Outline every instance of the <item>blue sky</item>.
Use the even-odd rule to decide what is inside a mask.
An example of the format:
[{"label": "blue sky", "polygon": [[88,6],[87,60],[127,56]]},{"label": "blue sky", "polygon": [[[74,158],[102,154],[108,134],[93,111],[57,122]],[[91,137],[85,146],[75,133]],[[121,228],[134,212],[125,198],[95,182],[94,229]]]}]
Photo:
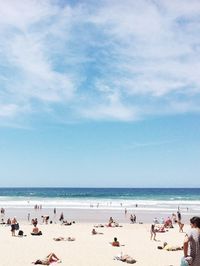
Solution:
[{"label": "blue sky", "polygon": [[44,1],[34,0],[9,1],[0,1],[0,159],[1,163],[0,186],[45,186],[150,187],[199,187],[200,157],[200,22],[200,2],[196,0],[176,0],[172,1],[164,0],[117,1],[112,0],[86,1],[48,0]]}]

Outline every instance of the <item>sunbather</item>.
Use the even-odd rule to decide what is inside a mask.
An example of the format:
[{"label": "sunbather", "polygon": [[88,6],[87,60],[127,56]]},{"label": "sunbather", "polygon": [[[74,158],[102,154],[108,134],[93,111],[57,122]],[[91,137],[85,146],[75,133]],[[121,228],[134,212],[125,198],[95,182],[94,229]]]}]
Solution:
[{"label": "sunbather", "polygon": [[50,253],[47,257],[41,260],[39,259],[32,263],[36,264],[49,265],[53,262],[61,262],[61,261],[54,253]]},{"label": "sunbather", "polygon": [[114,237],[114,241],[109,243],[111,244],[111,245],[115,247],[126,246],[121,244],[120,244],[118,240],[117,241],[117,237]]},{"label": "sunbather", "polygon": [[67,239],[63,237],[55,237],[57,238],[53,238],[53,240],[58,241],[66,241]]},{"label": "sunbather", "polygon": [[53,240],[58,241],[75,241],[75,238],[73,237],[66,237],[68,238],[60,237],[56,237],[58,238],[53,238]]},{"label": "sunbather", "polygon": [[171,245],[169,245],[166,241],[165,243],[164,241],[163,246],[159,246],[156,248],[165,250],[169,251],[173,251],[182,250],[183,248],[183,246],[179,247],[181,246]]},{"label": "sunbather", "polygon": [[73,237],[69,237],[68,236],[67,241],[75,241],[75,238]]},{"label": "sunbather", "polygon": [[31,233],[31,235],[37,236],[42,235],[42,233],[37,226],[38,225],[34,225],[33,229]]},{"label": "sunbather", "polygon": [[129,264],[133,264],[136,263],[136,260],[130,256],[126,254],[127,255],[119,255],[114,257],[114,259],[129,263]]},{"label": "sunbather", "polygon": [[104,234],[102,232],[98,232],[94,229],[92,229],[92,235],[100,234]]},{"label": "sunbather", "polygon": [[98,225],[94,225],[94,227],[99,228],[100,227],[104,227],[104,225],[102,224],[96,224]]}]

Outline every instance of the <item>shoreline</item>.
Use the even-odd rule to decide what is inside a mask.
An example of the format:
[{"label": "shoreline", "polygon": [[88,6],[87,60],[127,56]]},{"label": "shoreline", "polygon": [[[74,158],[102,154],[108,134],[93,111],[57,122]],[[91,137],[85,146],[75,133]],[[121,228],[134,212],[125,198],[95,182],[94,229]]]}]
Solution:
[{"label": "shoreline", "polygon": [[[56,208],[56,214],[54,214],[54,208],[44,208],[36,210],[32,208],[6,208],[4,216],[1,213],[1,219],[3,218],[5,222],[9,218],[16,217],[18,221],[28,221],[28,216],[30,213],[30,219],[35,218],[42,221],[41,216],[49,216],[54,223],[58,223],[61,213],[63,213],[65,219],[71,221],[75,221],[83,223],[100,223],[108,221],[109,217],[111,216],[120,223],[130,223],[130,215],[135,214],[137,218],[137,223],[152,223],[153,219],[157,218],[158,219],[166,218],[172,216],[172,212],[166,210],[162,212],[158,210],[159,211],[150,211],[134,209],[127,209],[127,213],[125,215],[125,209],[119,210],[104,210],[96,208],[86,209],[77,209]],[[181,212],[182,216],[182,221],[185,223],[189,223],[189,220],[192,216],[199,215],[199,212],[193,212],[187,211],[189,212]]]}]

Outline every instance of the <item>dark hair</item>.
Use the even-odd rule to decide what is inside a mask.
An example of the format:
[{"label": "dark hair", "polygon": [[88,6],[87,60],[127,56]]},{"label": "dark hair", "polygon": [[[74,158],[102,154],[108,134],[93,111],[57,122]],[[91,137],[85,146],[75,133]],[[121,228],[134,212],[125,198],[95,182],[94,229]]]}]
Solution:
[{"label": "dark hair", "polygon": [[114,241],[117,241],[117,237],[114,237]]},{"label": "dark hair", "polygon": [[34,264],[42,264],[42,261],[38,259],[39,260],[36,260]]},{"label": "dark hair", "polygon": [[194,217],[190,219],[190,223],[194,225],[196,225],[196,227],[200,228],[200,217],[194,216]]}]

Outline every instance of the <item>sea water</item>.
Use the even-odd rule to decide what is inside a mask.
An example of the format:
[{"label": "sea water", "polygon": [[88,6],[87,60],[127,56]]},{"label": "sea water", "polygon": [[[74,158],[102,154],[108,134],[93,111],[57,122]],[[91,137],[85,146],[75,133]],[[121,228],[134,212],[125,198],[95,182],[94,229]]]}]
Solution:
[{"label": "sea water", "polygon": [[104,210],[119,210],[123,209],[152,212],[164,212],[169,213],[177,211],[179,209],[183,212],[192,214],[193,213],[200,213],[200,188],[70,188],[56,187],[46,188],[42,187],[38,188],[21,188],[0,188],[0,207],[7,208],[34,208],[35,205],[42,205],[43,208],[47,208],[78,209],[92,209],[96,208]]}]

